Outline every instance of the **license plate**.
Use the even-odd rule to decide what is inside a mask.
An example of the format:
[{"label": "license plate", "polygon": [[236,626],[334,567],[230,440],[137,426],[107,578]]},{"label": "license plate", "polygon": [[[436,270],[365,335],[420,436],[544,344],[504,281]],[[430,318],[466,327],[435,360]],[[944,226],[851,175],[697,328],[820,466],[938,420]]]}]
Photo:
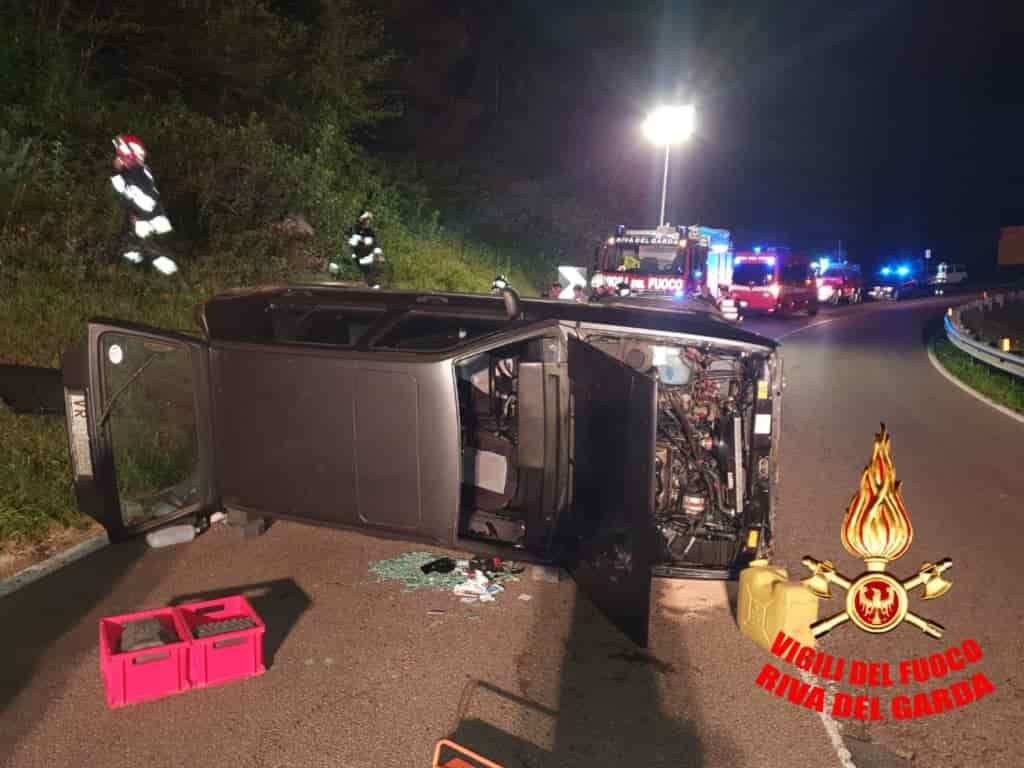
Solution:
[{"label": "license plate", "polygon": [[80,477],[93,477],[93,472],[89,435],[88,417],[85,394],[65,391],[66,406],[73,463],[76,475]]}]

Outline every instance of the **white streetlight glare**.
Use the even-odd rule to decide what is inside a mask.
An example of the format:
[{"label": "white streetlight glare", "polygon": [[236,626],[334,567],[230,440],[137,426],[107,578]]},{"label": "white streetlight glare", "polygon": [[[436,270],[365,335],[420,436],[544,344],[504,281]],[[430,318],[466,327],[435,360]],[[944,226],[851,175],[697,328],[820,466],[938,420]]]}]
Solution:
[{"label": "white streetlight glare", "polygon": [[665,146],[665,155],[659,227],[665,224],[665,209],[670,148],[672,144],[684,141],[690,137],[694,131],[696,120],[695,108],[691,105],[683,106],[660,106],[650,113],[643,125],[643,131],[648,140],[657,146]]},{"label": "white streetlight glare", "polygon": [[643,124],[643,131],[648,140],[659,147],[682,142],[691,136],[695,128],[695,108],[691,105],[684,106],[662,106],[651,112]]}]

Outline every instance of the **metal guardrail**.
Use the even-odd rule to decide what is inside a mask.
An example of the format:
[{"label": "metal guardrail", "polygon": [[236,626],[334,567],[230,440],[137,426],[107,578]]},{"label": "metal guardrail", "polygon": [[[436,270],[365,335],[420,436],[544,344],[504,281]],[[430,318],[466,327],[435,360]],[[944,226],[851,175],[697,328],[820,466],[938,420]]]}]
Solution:
[{"label": "metal guardrail", "polygon": [[966,311],[1001,306],[1009,301],[1024,301],[1024,291],[1012,291],[1007,293],[975,301],[957,308],[951,308],[944,319],[945,332],[950,342],[966,354],[979,361],[1000,369],[1018,378],[1024,378],[1024,355],[1005,352],[995,348],[988,343],[978,338],[976,334],[962,324],[962,313]]}]

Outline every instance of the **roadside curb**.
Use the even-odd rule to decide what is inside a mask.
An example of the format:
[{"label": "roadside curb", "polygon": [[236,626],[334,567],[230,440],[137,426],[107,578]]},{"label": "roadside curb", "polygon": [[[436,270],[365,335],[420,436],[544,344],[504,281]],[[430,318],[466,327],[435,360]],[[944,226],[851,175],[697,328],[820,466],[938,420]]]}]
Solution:
[{"label": "roadside curb", "polygon": [[980,401],[1024,425],[1024,415],[998,403],[977,391],[957,378],[943,366],[934,353],[930,342],[926,349],[929,360],[938,373],[965,392]]},{"label": "roadside curb", "polygon": [[54,555],[44,561],[25,568],[0,582],[0,598],[5,597],[63,567],[105,547],[109,544],[109,539],[105,533],[80,543],[68,549]]}]

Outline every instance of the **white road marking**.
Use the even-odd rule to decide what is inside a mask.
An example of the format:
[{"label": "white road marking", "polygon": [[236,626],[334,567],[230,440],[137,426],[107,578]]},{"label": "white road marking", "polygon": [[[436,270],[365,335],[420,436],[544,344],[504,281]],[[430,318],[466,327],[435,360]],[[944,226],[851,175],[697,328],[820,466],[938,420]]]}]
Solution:
[{"label": "white road marking", "polygon": [[1004,415],[1009,417],[1021,423],[1024,423],[1024,416],[1009,408],[998,403],[984,395],[978,392],[957,378],[944,367],[934,354],[930,346],[927,349],[928,358],[934,368],[945,378],[968,394],[1000,412]]},{"label": "white road marking", "polygon": [[829,713],[832,707],[836,690],[834,682],[830,681],[826,682],[820,680],[815,676],[808,672],[800,670],[800,675],[804,683],[810,685],[818,685],[824,687],[826,691],[826,699],[824,711],[818,713],[830,741],[843,768],[858,768],[852,759],[852,755],[846,746],[837,723]]},{"label": "white road marking", "polygon": [[776,340],[782,340],[782,339],[808,329],[828,324],[840,318],[830,318],[817,321],[791,330],[777,337]]},{"label": "white road marking", "polygon": [[101,534],[53,556],[42,562],[31,566],[15,574],[0,582],[0,599],[30,584],[67,565],[107,546],[110,542],[105,534]]},{"label": "white road marking", "polygon": [[[657,580],[654,589],[655,601],[664,614],[678,621],[707,618],[706,613],[715,609],[728,610],[730,605],[725,581],[675,580]],[[835,682],[822,680],[806,671],[800,670],[800,676],[805,684],[821,686],[826,692],[826,703],[824,711],[818,714],[842,768],[857,768],[839,730],[839,726],[829,713],[832,709],[836,690]]]}]

